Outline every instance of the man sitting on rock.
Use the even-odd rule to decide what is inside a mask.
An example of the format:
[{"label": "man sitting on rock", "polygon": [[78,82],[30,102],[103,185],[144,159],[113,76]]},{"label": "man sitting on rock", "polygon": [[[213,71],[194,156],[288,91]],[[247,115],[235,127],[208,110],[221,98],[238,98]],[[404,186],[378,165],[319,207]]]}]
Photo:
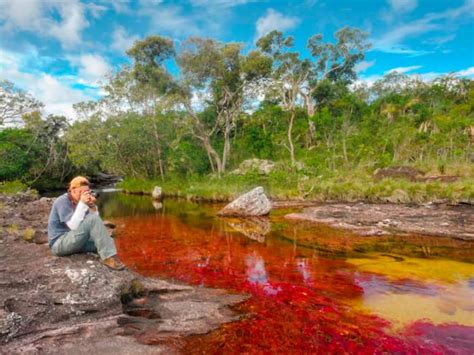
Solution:
[{"label": "man sitting on rock", "polygon": [[62,195],[56,199],[53,205],[49,216],[48,227],[48,236],[49,246],[53,254],[57,256],[65,256],[76,253],[89,252],[97,252],[99,255],[103,264],[114,270],[121,270],[125,268],[117,255],[115,244],[98,213],[95,196],[91,192],[89,186],[89,182],[85,177],[77,176],[70,182],[68,192]]}]

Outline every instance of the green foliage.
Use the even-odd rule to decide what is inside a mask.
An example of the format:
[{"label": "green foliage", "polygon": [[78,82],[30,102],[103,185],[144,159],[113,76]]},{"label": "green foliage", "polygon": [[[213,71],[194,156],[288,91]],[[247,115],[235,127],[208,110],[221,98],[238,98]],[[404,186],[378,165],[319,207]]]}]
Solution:
[{"label": "green foliage", "polygon": [[0,181],[7,180],[12,180],[20,177],[27,176],[34,160],[36,149],[32,151],[30,147],[30,143],[33,139],[32,133],[24,129],[17,129],[11,128],[0,131]]},{"label": "green foliage", "polygon": [[[104,85],[105,96],[96,102],[85,102],[74,105],[80,118],[70,125],[62,116],[42,117],[37,111],[23,116],[24,128],[0,129],[0,180],[19,180],[42,189],[54,184],[61,185],[74,173],[92,175],[98,172],[110,172],[125,177],[124,188],[148,193],[156,183],[170,191],[195,196],[233,196],[260,183],[274,196],[323,199],[382,200],[402,191],[413,201],[424,201],[430,198],[454,200],[472,197],[471,181],[474,175],[474,80],[445,76],[428,83],[400,73],[389,73],[370,88],[348,85],[356,78],[354,69],[368,48],[367,37],[361,30],[345,28],[335,33],[335,42],[324,42],[322,35],[314,35],[308,41],[308,54],[296,51],[293,38],[275,30],[257,41],[257,50],[245,54],[241,44],[194,37],[183,42],[178,51],[170,39],[154,35],[136,43],[128,52],[133,61],[133,66],[123,68]],[[429,175],[455,175],[460,177],[459,182],[448,184],[393,181],[373,181],[372,174],[376,168],[406,164],[421,169]],[[252,173],[243,176],[228,174],[243,161],[252,158],[269,159],[277,162],[278,168],[267,177]],[[170,62],[179,73],[170,72]]]},{"label": "green foliage", "polygon": [[2,194],[13,195],[20,192],[24,192],[27,190],[28,186],[20,181],[16,180],[12,181],[6,181],[0,182],[0,193]]}]

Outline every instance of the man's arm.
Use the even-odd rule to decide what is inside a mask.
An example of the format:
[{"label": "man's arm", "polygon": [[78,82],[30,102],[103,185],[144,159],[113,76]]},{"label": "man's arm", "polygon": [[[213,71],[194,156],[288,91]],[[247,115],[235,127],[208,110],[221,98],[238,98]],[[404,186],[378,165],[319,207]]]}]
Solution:
[{"label": "man's arm", "polygon": [[83,220],[86,214],[89,209],[88,205],[81,201],[80,200],[74,212],[69,221],[65,222],[68,227],[72,230],[76,230],[79,226],[80,224]]}]

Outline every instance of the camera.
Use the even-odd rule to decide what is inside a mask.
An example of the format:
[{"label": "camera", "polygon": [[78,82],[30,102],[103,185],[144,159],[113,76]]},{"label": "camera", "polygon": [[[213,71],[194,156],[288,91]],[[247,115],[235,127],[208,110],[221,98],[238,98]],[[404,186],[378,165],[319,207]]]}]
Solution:
[{"label": "camera", "polygon": [[92,190],[90,190],[90,195],[96,198],[98,198],[100,194],[99,192]]}]

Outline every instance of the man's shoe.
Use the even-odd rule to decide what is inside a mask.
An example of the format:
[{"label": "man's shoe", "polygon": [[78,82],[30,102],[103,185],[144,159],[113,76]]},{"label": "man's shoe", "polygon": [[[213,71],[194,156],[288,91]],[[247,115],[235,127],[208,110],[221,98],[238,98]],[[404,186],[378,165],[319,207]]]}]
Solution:
[{"label": "man's shoe", "polygon": [[117,255],[115,255],[113,256],[99,261],[101,262],[101,263],[110,268],[117,271],[125,269],[125,265],[121,262]]}]

